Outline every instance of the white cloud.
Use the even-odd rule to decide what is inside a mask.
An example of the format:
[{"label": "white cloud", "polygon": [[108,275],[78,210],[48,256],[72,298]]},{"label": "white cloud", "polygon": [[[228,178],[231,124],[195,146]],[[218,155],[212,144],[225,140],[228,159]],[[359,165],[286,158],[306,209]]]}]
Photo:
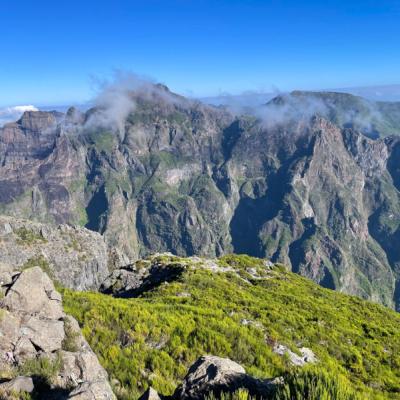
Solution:
[{"label": "white cloud", "polygon": [[18,106],[9,107],[1,108],[0,111],[0,127],[2,126],[6,123],[15,121],[19,119],[25,111],[40,111],[35,106],[31,105],[20,105]]}]

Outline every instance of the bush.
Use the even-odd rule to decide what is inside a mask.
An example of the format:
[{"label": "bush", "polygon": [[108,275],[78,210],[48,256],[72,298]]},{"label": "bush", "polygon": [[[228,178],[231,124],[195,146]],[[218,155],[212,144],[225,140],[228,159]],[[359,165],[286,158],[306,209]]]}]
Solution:
[{"label": "bush", "polygon": [[50,386],[57,375],[61,369],[62,365],[62,360],[60,354],[57,354],[54,360],[46,357],[35,358],[26,360],[23,365],[19,366],[18,372],[20,375],[27,376],[31,376],[37,378],[42,381],[46,384]]},{"label": "bush", "polygon": [[365,398],[359,396],[351,387],[350,383],[340,375],[332,375],[322,370],[307,370],[303,371],[299,371],[288,373],[284,375],[284,384],[279,387],[271,400],[362,400]]},{"label": "bush", "polygon": [[79,346],[77,342],[77,340],[80,335],[80,333],[73,330],[72,326],[69,320],[65,318],[64,323],[64,327],[65,335],[64,339],[62,343],[62,349],[65,351],[72,352],[76,352],[79,350]]},{"label": "bush", "polygon": [[18,237],[17,243],[20,244],[34,244],[38,242],[47,242],[47,241],[42,235],[24,227],[18,228],[15,232]]}]

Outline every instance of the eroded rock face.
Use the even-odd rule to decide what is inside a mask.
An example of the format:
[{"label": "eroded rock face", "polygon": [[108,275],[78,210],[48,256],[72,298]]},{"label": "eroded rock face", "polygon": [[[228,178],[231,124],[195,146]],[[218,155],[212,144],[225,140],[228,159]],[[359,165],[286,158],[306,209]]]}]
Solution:
[{"label": "eroded rock face", "polygon": [[[97,358],[83,337],[76,321],[71,317],[63,313],[61,295],[56,291],[50,278],[38,267],[32,267],[21,272],[13,273],[11,283],[4,284],[5,295],[1,302],[0,317],[0,370],[12,372],[22,370],[29,373],[29,365],[36,363],[45,362],[52,366],[53,376],[44,378],[36,375],[16,378],[2,384],[1,388],[7,391],[14,390],[32,392],[41,398],[58,399],[70,399],[110,400],[115,399],[108,381],[107,373],[101,366]],[[13,268],[1,268],[6,272]]]},{"label": "eroded rock face", "polygon": [[[13,266],[10,271],[3,267],[0,278],[4,283],[10,282],[12,272],[28,266],[39,264],[51,274],[52,278],[59,282],[64,286],[78,290],[97,290],[101,283],[109,274],[109,264],[119,263],[118,255],[109,260],[109,250],[101,235],[86,229],[64,225],[54,226],[0,215],[0,263]],[[30,285],[28,280],[24,285]],[[17,285],[23,285],[20,281]]]}]

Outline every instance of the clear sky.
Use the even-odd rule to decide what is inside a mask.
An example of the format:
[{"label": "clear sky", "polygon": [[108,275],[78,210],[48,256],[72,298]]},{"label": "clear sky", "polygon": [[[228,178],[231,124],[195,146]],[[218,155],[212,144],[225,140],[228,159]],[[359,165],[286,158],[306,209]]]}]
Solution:
[{"label": "clear sky", "polygon": [[115,69],[129,70],[152,77],[180,93],[196,96],[214,95],[223,92],[238,93],[246,90],[269,91],[275,87],[281,90],[308,89],[376,85],[400,83],[400,0],[280,0],[143,0],[81,1],[73,0],[2,0],[0,6],[0,106],[22,104],[61,104],[86,101],[93,93],[92,76],[105,78]]}]

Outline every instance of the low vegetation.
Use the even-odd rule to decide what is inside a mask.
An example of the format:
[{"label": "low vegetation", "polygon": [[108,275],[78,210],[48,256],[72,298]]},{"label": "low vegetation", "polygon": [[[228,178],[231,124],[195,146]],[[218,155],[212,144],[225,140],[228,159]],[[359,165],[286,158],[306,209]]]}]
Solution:
[{"label": "low vegetation", "polygon": [[42,243],[47,241],[42,235],[31,230],[25,227],[18,228],[15,232],[18,237],[17,242],[19,244],[30,245],[35,244],[39,242],[43,242]]},{"label": "low vegetation", "polygon": [[62,344],[62,348],[64,351],[73,352],[77,352],[79,349],[78,339],[80,335],[79,332],[74,331],[70,321],[69,322],[69,318],[64,320],[64,325],[65,337]]},{"label": "low vegetation", "polygon": [[[219,264],[226,272],[217,272],[202,268],[188,268],[176,281],[164,284],[134,299],[117,299],[97,293],[81,293],[63,289],[65,311],[77,318],[88,341],[113,379],[119,380],[114,389],[120,399],[136,399],[150,385],[163,394],[171,394],[184,376],[188,368],[200,355],[209,354],[230,358],[244,366],[249,374],[262,378],[286,376],[286,383],[279,393],[279,399],[356,399],[355,392],[363,399],[400,399],[400,315],[385,307],[323,288],[308,280],[285,270],[282,266],[267,267],[262,260],[244,256],[228,256],[220,259]],[[313,350],[319,360],[317,364],[297,370],[292,367],[288,358],[275,354],[272,347],[281,343],[297,353],[300,347],[307,347]],[[179,259],[165,257],[160,260],[167,265],[172,262],[179,263]],[[302,397],[301,393],[308,393],[307,397]]]},{"label": "low vegetation", "polygon": [[23,270],[38,266],[52,278],[53,278],[53,272],[51,268],[50,267],[48,260],[42,255],[39,256],[30,258],[22,265],[20,269]]},{"label": "low vegetation", "polygon": [[46,357],[35,358],[26,360],[22,366],[18,368],[18,374],[24,376],[31,376],[41,381],[45,384],[51,386],[53,383],[53,381],[61,369],[62,367],[62,359],[59,354],[55,354],[54,360]]},{"label": "low vegetation", "polygon": [[[314,368],[311,370],[299,371],[286,373],[284,376],[285,383],[279,387],[271,396],[270,400],[331,400],[335,399],[346,400],[365,400],[365,398],[359,395],[355,390],[351,388],[348,381],[341,376],[333,376],[324,371]],[[223,393],[222,395],[216,396],[212,393],[208,395],[206,400],[257,400],[250,395],[248,391],[243,388],[233,393]]]}]

